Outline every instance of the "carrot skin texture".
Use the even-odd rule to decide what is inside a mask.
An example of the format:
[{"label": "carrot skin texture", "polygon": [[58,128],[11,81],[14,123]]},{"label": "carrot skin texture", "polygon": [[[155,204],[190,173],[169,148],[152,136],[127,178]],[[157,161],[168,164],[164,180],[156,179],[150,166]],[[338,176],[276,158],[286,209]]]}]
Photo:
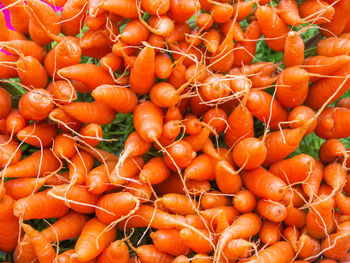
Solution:
[{"label": "carrot skin texture", "polygon": [[0,176],[1,175],[12,178],[17,177],[32,177],[41,176],[55,171],[59,168],[60,164],[59,160],[54,155],[51,150],[47,149],[43,149],[42,155],[40,150],[34,153],[30,156],[20,161],[13,165],[9,166],[4,170],[0,172]]},{"label": "carrot skin texture", "polygon": [[53,262],[56,256],[56,255],[55,251],[51,245],[51,243],[47,240],[37,231],[29,225],[27,224],[22,224],[22,229],[23,227],[24,231],[28,236],[34,248],[36,255],[37,255],[40,262],[45,263]]},{"label": "carrot skin texture", "polygon": [[82,261],[86,261],[91,260],[97,257],[105,248],[109,246],[112,241],[116,238],[116,228],[109,229],[111,230],[105,231],[102,235],[102,231],[108,226],[99,221],[98,219],[94,218],[86,223],[83,229],[81,234],[78,239],[75,246],[75,252],[77,255],[77,259]]},{"label": "carrot skin texture", "polygon": [[350,114],[350,110],[346,108],[331,107],[322,112],[318,119],[318,124],[316,128],[315,133],[320,137],[324,139],[337,139],[349,137],[350,135],[349,125],[348,122]]},{"label": "carrot skin texture", "polygon": [[[285,189],[286,185],[281,179],[261,167],[255,169],[244,172],[243,177],[243,181],[246,187],[253,193],[258,196],[276,201],[282,200],[286,193]],[[269,190],[265,192],[263,185],[269,186]]]},{"label": "carrot skin texture", "polygon": [[35,194],[28,197],[17,200],[14,205],[14,214],[16,217],[23,218],[23,220],[35,219],[50,218],[58,218],[66,214],[69,208],[64,204],[64,201],[58,200],[48,195],[47,191],[43,191]]},{"label": "carrot skin texture", "polygon": [[350,87],[350,80],[345,78],[350,72],[350,62],[347,65],[333,73],[332,76],[338,76],[341,78],[324,78],[312,84],[310,87],[308,96],[305,102],[306,105],[314,109],[314,110],[318,110],[327,100],[331,95],[333,95],[339,86],[342,85],[342,88],[335,94],[337,94],[329,103],[329,104],[341,97]]},{"label": "carrot skin texture", "polygon": [[18,239],[18,235],[20,232],[18,219],[13,215],[13,208],[15,201],[11,196],[5,194],[0,201],[0,250],[6,252],[10,252],[14,251],[17,244]]}]

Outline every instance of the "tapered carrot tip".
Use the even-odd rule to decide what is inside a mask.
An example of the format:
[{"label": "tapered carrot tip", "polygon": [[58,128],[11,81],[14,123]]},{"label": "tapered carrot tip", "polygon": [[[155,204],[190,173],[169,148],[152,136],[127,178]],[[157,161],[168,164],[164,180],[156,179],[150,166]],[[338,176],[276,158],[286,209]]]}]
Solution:
[{"label": "tapered carrot tip", "polygon": [[34,233],[35,233],[35,229],[30,226],[31,225],[25,224],[23,223],[21,226],[25,233],[29,235],[29,236]]}]

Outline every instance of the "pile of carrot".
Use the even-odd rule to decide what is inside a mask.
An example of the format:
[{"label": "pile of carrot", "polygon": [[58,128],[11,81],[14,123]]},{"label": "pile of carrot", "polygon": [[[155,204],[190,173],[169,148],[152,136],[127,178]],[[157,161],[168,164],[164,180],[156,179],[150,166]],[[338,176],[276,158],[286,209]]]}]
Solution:
[{"label": "pile of carrot", "polygon": [[[12,263],[67,263],[92,262],[103,263],[211,263],[263,263],[350,262],[350,166],[349,151],[340,139],[350,138],[350,99],[343,96],[350,87],[350,0],[281,0],[272,2],[263,0],[56,0],[1,0],[8,12],[13,29],[9,29],[4,14],[0,12],[0,232],[0,251]],[[121,138],[106,138],[104,133],[116,117],[127,113],[132,114],[134,129],[128,136],[120,154],[101,149],[101,142],[110,143]],[[305,136],[312,133],[323,139],[318,158],[304,153],[295,154]],[[282,63],[255,60],[257,44],[263,42],[272,50],[283,54]],[[305,50],[310,48],[301,35],[311,28],[318,28],[320,33],[314,40],[316,55],[305,57]],[[59,244],[69,239],[73,248],[65,251]],[[15,92],[15,87],[24,91],[19,97]],[[51,6],[61,7],[58,13]]]}]

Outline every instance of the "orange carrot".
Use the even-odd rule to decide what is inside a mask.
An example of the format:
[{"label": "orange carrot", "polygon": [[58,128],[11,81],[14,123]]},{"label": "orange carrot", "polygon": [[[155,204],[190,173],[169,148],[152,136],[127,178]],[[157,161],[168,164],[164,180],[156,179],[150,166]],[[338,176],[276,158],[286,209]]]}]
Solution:
[{"label": "orange carrot", "polygon": [[29,225],[27,224],[23,224],[21,225],[24,231],[28,236],[32,244],[36,254],[40,262],[45,263],[53,262],[56,256],[55,250],[54,250],[49,241],[44,238],[41,234]]},{"label": "orange carrot", "polygon": [[155,53],[153,47],[146,46],[138,55],[136,59],[135,64],[130,72],[130,87],[138,94],[145,94],[149,92],[155,80]]},{"label": "orange carrot", "polygon": [[94,218],[86,223],[83,229],[81,234],[78,239],[75,246],[75,252],[77,255],[77,259],[84,262],[96,258],[103,250],[109,246],[111,242],[115,240],[116,236],[116,230],[117,229],[113,228],[109,230],[106,229],[107,225],[103,224],[98,219]]},{"label": "orange carrot", "polygon": [[14,203],[14,216],[22,218],[25,220],[31,219],[52,218],[57,218],[62,216],[68,212],[68,208],[63,201],[55,199],[47,194],[48,191],[43,191],[18,200]]},{"label": "orange carrot", "polygon": [[17,177],[35,177],[47,174],[55,171],[59,168],[60,164],[58,159],[54,155],[51,150],[47,149],[37,151],[30,156],[20,161],[13,165],[7,167],[7,168],[0,172],[1,176],[12,178]]},{"label": "orange carrot", "polygon": [[15,202],[13,198],[6,194],[0,199],[0,247],[1,251],[8,252],[12,252],[15,248],[18,240],[18,236],[20,232],[18,219],[13,215],[13,207]]}]

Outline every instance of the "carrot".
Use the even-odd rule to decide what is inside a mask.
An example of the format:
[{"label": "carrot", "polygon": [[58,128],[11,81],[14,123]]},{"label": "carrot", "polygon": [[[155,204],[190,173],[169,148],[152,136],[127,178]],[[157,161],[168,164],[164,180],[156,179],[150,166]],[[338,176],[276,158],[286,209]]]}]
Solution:
[{"label": "carrot", "polygon": [[6,128],[6,133],[9,134],[16,134],[22,129],[28,125],[28,120],[22,115],[18,109],[12,109],[11,111],[6,118],[5,122]]},{"label": "carrot", "polygon": [[9,166],[5,169],[0,172],[0,175],[6,177],[10,178],[19,177],[34,177],[44,175],[55,171],[59,168],[60,164],[58,159],[53,154],[50,149],[45,149],[37,151],[30,156],[20,161],[13,165]]},{"label": "carrot", "polygon": [[155,80],[155,53],[153,47],[146,46],[138,55],[134,66],[130,72],[130,84],[131,88],[138,94],[144,94],[149,92]]},{"label": "carrot", "polygon": [[155,157],[145,164],[139,175],[140,181],[144,183],[149,182],[147,183],[154,184],[158,184],[164,181],[170,174],[170,170],[166,165],[162,157]]},{"label": "carrot", "polygon": [[[81,49],[82,47],[82,55],[87,56],[97,59],[99,59],[111,52],[111,46],[113,43],[111,40],[110,35],[118,35],[118,27],[115,26],[113,22],[111,22],[110,25],[111,28],[109,30],[104,27],[96,31],[86,31],[81,39],[80,44]],[[113,76],[104,70],[105,75],[108,75],[111,79]],[[88,65],[94,65],[93,63]],[[111,84],[110,82],[105,84]]]},{"label": "carrot", "polygon": [[91,94],[97,102],[104,104],[112,108],[118,112],[122,113],[126,113],[131,112],[136,108],[137,100],[135,93],[131,90],[127,88],[122,88],[118,86],[106,85],[102,85],[93,90]]},{"label": "carrot", "polygon": [[133,20],[131,20],[126,26],[123,31],[120,35],[121,39],[128,44],[133,45],[140,45],[142,42],[147,40],[149,36],[149,31],[142,23],[142,22],[137,19]]},{"label": "carrot", "polygon": [[325,256],[336,260],[339,260],[346,256],[348,250],[350,246],[350,241],[349,228],[342,230],[341,231],[342,226],[347,224],[348,223],[343,223],[343,224],[339,226],[340,230],[337,232],[329,236],[329,239],[327,238],[324,239],[321,244],[321,248],[324,253]]},{"label": "carrot", "polygon": [[335,11],[334,6],[329,5],[326,1],[319,0],[308,0],[303,2],[300,6],[300,16],[305,19],[312,22],[312,24],[323,24],[331,21],[335,13]]},{"label": "carrot", "polygon": [[29,225],[27,224],[21,224],[21,226],[26,234],[27,234],[38,258],[41,263],[46,263],[53,262],[56,256],[55,250],[54,250],[49,241],[44,238],[41,234]]},{"label": "carrot", "polygon": [[234,194],[240,190],[242,186],[242,180],[240,176],[239,175],[230,164],[230,163],[224,160],[217,162],[216,166],[215,167],[215,173],[216,183],[219,189],[222,193],[229,194]]},{"label": "carrot", "polygon": [[262,224],[262,226],[259,232],[259,237],[262,242],[267,245],[272,245],[279,241],[281,238],[283,227],[281,224],[270,221],[264,221]]},{"label": "carrot", "polygon": [[163,122],[163,114],[160,109],[151,102],[147,101],[142,103],[137,106],[134,112],[134,125],[136,130],[144,140],[149,142],[156,141],[160,138],[162,130]]},{"label": "carrot", "polygon": [[115,115],[115,111],[107,106],[103,104],[96,102],[88,103],[90,102],[76,102],[66,105],[62,105],[62,109],[69,115],[74,118],[82,122],[89,123],[94,123],[98,124],[103,125],[110,123],[114,120]]},{"label": "carrot", "polygon": [[[288,122],[290,123],[289,125],[291,129],[295,129],[302,126],[304,124],[315,115],[315,112],[310,108],[306,106],[298,106],[290,111],[288,117]],[[315,120],[305,133],[306,135],[312,133],[315,129],[317,124],[317,120]]]},{"label": "carrot", "polygon": [[253,211],[256,205],[256,201],[255,196],[253,193],[248,190],[239,190],[241,191],[237,192],[233,199],[233,204],[235,208],[236,209],[240,212],[243,213],[247,213]]},{"label": "carrot", "polygon": [[317,48],[317,53],[321,56],[331,57],[334,56],[343,56],[342,59],[341,61],[346,59],[347,58],[343,55],[348,55],[349,50],[350,46],[350,40],[345,38],[328,37],[328,38],[322,40],[318,43]]},{"label": "carrot", "polygon": [[209,253],[213,250],[214,242],[214,236],[207,230],[199,230],[197,231],[201,233],[201,235],[191,229],[187,228],[182,228],[184,229],[181,229],[179,234],[184,243],[195,252],[198,253]]},{"label": "carrot", "polygon": [[162,206],[176,214],[184,215],[195,214],[196,210],[195,209],[196,205],[196,201],[190,200],[187,196],[179,194],[172,194],[170,193],[165,195],[158,199],[157,198],[157,202],[160,202]]},{"label": "carrot", "polygon": [[344,99],[340,99],[337,103],[336,106],[339,107],[346,108],[350,109],[350,99],[348,98],[342,98]]},{"label": "carrot", "polygon": [[257,10],[255,15],[260,26],[262,33],[266,39],[266,43],[272,50],[279,51],[283,51],[285,45],[286,37],[290,31],[287,25],[281,18],[278,14],[277,9],[273,7],[267,6],[260,6]]},{"label": "carrot", "polygon": [[331,162],[339,160],[340,158],[346,154],[346,149],[343,143],[337,139],[329,139],[324,142],[321,146],[319,150],[319,157],[321,162],[325,164],[331,163]]},{"label": "carrot", "polygon": [[[259,25],[257,21],[252,21],[249,25],[244,33],[244,38],[245,40],[238,42],[237,41],[236,47],[233,52],[235,58],[234,65],[237,66],[247,65],[251,63],[255,55],[256,49],[257,40],[260,36],[261,34]],[[254,5],[254,1],[242,2],[238,1],[234,6],[238,3],[241,5],[245,3],[249,4],[253,3]]]},{"label": "carrot", "polygon": [[127,246],[124,242],[120,240],[116,240],[107,247],[99,256],[97,260],[97,263],[128,263],[129,261],[129,250]]},{"label": "carrot", "polygon": [[0,77],[6,79],[11,78],[15,78],[18,76],[17,71],[15,67],[13,67],[13,63],[17,61],[18,59],[18,57],[14,55],[8,54],[3,53],[5,52],[0,52]]},{"label": "carrot", "polygon": [[279,2],[277,6],[278,12],[278,14],[284,22],[288,25],[293,26],[297,26],[303,22],[299,14],[299,7],[297,1],[293,0],[284,0]]},{"label": "carrot", "polygon": [[68,159],[72,157],[75,154],[76,150],[76,143],[74,139],[67,134],[63,133],[61,133],[56,136],[53,143],[53,152],[55,156],[61,159]]},{"label": "carrot", "polygon": [[163,15],[167,13],[170,7],[170,0],[161,1],[159,0],[155,1],[147,0],[143,0],[141,3],[142,7],[144,10],[152,15]]},{"label": "carrot", "polygon": [[228,21],[232,16],[234,11],[232,5],[228,4],[229,3],[218,4],[214,3],[210,9],[210,12],[212,16],[214,21],[217,23],[224,23]]},{"label": "carrot", "polygon": [[6,0],[1,3],[5,6],[6,6],[10,14],[10,22],[14,29],[18,32],[23,34],[27,34],[28,32],[29,18],[27,11],[26,13],[24,2],[20,1],[8,0],[6,2]]},{"label": "carrot", "polygon": [[288,159],[286,159],[275,163],[270,167],[269,172],[282,179],[287,183],[292,183],[303,182],[308,179],[311,172],[312,172],[316,165],[315,159],[308,155],[304,154],[300,154]]},{"label": "carrot", "polygon": [[223,257],[226,261],[223,262],[230,262],[230,260],[235,260],[239,258],[247,258],[249,257],[251,248],[253,245],[252,243],[247,241],[244,239],[234,239],[229,242],[225,248],[224,247]]},{"label": "carrot", "polygon": [[272,129],[278,129],[278,124],[286,120],[288,115],[287,111],[283,107],[279,102],[266,92],[257,90],[252,90],[249,95],[247,103],[247,108],[253,116],[257,118],[261,121],[269,124]]},{"label": "carrot", "polygon": [[199,10],[200,6],[199,2],[192,0],[188,1],[184,0],[170,0],[170,8],[168,12],[169,17],[175,21],[176,22],[184,22],[190,18],[195,12]]},{"label": "carrot", "polygon": [[300,234],[298,230],[294,227],[286,227],[283,232],[283,235],[286,240],[289,241],[292,246],[295,252],[296,250],[297,252],[298,240]]},{"label": "carrot", "polygon": [[82,123],[81,122],[68,115],[65,111],[59,108],[54,108],[49,115],[49,119],[57,123],[58,127],[62,130],[67,132],[71,132],[72,130],[76,131],[80,129],[82,125]]},{"label": "carrot", "polygon": [[77,96],[75,88],[72,86],[66,81],[58,80],[60,81],[54,81],[50,83],[47,87],[47,89],[50,93],[52,96],[54,101],[60,104],[68,104],[76,100]]},{"label": "carrot", "polygon": [[3,168],[13,165],[20,161],[22,155],[22,151],[18,148],[19,144],[6,135],[0,135],[0,167]]},{"label": "carrot", "polygon": [[[222,72],[227,72],[232,66],[234,62],[234,55],[233,51],[234,47],[233,39],[234,31],[236,23],[232,23],[224,39],[220,44],[218,49],[216,53],[215,52],[209,61],[212,69],[215,71]],[[226,5],[226,7],[229,7],[233,9],[230,5]],[[219,5],[214,5],[217,6]]]},{"label": "carrot", "polygon": [[[82,261],[76,259],[75,257],[75,253],[74,249],[70,249],[72,250],[67,250],[64,252],[58,255],[57,255],[56,259],[57,263],[81,263]],[[86,261],[86,263],[96,263],[96,259],[92,259],[94,260]]]},{"label": "carrot", "polygon": [[252,1],[246,1],[248,2],[242,1],[237,1],[233,6],[233,17],[237,17],[235,18],[239,21],[243,20],[252,13],[254,4],[256,2]]},{"label": "carrot", "polygon": [[266,262],[272,261],[271,262],[285,263],[290,262],[293,260],[295,253],[290,243],[285,241],[280,241],[269,247],[265,249],[264,249],[254,256],[247,261],[245,262],[249,263]]},{"label": "carrot", "polygon": [[299,65],[302,65],[304,61],[304,50],[305,48],[304,43],[299,34],[293,31],[292,31],[288,33],[285,44],[284,49],[283,60],[283,64],[287,67]]},{"label": "carrot", "polygon": [[150,235],[154,244],[155,248],[162,252],[167,253],[173,256],[177,256],[187,254],[190,252],[190,249],[186,246],[184,242],[180,237],[180,231],[173,229],[161,229],[154,232],[153,231]]},{"label": "carrot", "polygon": [[228,242],[235,239],[242,238],[248,238],[257,234],[261,227],[261,222],[259,218],[256,214],[252,213],[247,213],[240,216],[234,221],[232,225],[227,228],[220,236],[217,244],[217,248],[214,254],[214,260],[220,259],[224,249]]},{"label": "carrot", "polygon": [[155,56],[155,73],[157,77],[161,79],[165,79],[169,77],[171,75],[172,71],[172,62],[169,56],[165,54],[160,54]]},{"label": "carrot", "polygon": [[337,192],[341,190],[345,184],[347,175],[346,170],[341,164],[337,163],[329,163],[324,169],[324,179],[328,185],[332,187],[334,192]]},{"label": "carrot", "polygon": [[18,219],[13,215],[13,207],[15,202],[13,198],[6,194],[0,199],[0,250],[6,252],[10,252],[14,251],[18,240],[18,236],[20,232]]},{"label": "carrot", "polygon": [[9,94],[5,89],[1,88],[0,89],[0,100],[1,104],[0,111],[0,119],[4,118],[9,114],[11,110],[12,104],[11,98]]},{"label": "carrot", "polygon": [[78,237],[80,234],[85,224],[89,220],[88,216],[74,211],[70,211],[65,215],[60,218],[54,223],[50,226],[43,230],[42,230],[41,234],[44,238],[50,242],[57,242]]},{"label": "carrot", "polygon": [[249,137],[254,137],[254,128],[253,130],[254,122],[253,117],[251,113],[245,106],[239,105],[234,110],[230,115],[228,119],[229,128],[225,134],[225,141],[226,145],[230,147],[232,146],[238,141],[244,138]]},{"label": "carrot", "polygon": [[261,199],[257,202],[257,207],[256,209],[259,214],[264,217],[271,221],[276,222],[282,222],[286,217],[287,216],[287,212],[286,207],[282,204],[278,202],[273,201],[269,200]]},{"label": "carrot", "polygon": [[266,156],[266,148],[263,141],[253,137],[249,137],[241,140],[237,142],[233,149],[232,154],[233,159],[236,164],[243,169],[248,170],[257,168],[264,163]]},{"label": "carrot", "polygon": [[64,39],[55,46],[55,47],[50,50],[46,56],[44,61],[44,65],[47,72],[50,77],[60,78],[64,77],[76,79],[73,70],[75,69],[70,67],[71,72],[67,72],[67,69],[60,71],[61,76],[58,73],[58,71],[63,68],[75,65],[79,63],[82,55],[82,51],[79,45],[76,41],[69,39]]},{"label": "carrot", "polygon": [[109,229],[111,230],[106,230],[107,225],[103,224],[98,219],[94,218],[86,223],[76,243],[75,248],[75,252],[77,255],[77,259],[84,262],[96,258],[103,250],[109,246],[111,242],[115,240],[116,236],[116,228]]},{"label": "carrot", "polygon": [[180,100],[180,95],[176,90],[174,86],[166,82],[160,82],[151,87],[150,96],[151,101],[159,107],[168,107],[175,106]]},{"label": "carrot", "polygon": [[127,158],[123,164],[118,167],[115,168],[108,176],[111,183],[117,186],[124,184],[129,179],[127,178],[132,178],[139,174],[140,170],[143,168],[144,164],[143,159],[140,157],[135,157],[131,158]]},{"label": "carrot", "polygon": [[218,191],[213,191],[203,194],[202,199],[201,197],[200,203],[201,207],[206,210],[207,209],[216,208],[224,206],[228,206],[231,205],[231,199],[226,196],[222,195],[222,193]]},{"label": "carrot", "polygon": [[205,154],[201,154],[194,159],[192,161],[186,168],[184,174],[185,181],[186,180],[190,179],[195,180],[206,180],[215,178],[215,165],[216,161],[212,158],[209,156]]},{"label": "carrot", "polygon": [[68,0],[63,7],[60,17],[61,27],[61,31],[64,35],[75,36],[81,32],[82,26],[81,21],[84,20],[85,15],[84,11],[85,11],[87,5],[87,1],[83,0]]},{"label": "carrot", "polygon": [[[281,179],[261,167],[246,171],[243,174],[243,181],[245,186],[253,193],[258,196],[276,201],[282,200],[286,193],[285,189],[286,185]],[[265,189],[264,185],[268,186],[269,189]]]},{"label": "carrot", "polygon": [[[59,69],[57,73],[60,77],[71,79],[82,82],[88,87],[90,91],[92,91],[99,86],[104,84],[111,85],[115,83],[111,75],[102,68],[94,64],[89,64],[83,63],[81,64],[76,64]],[[88,79],[87,76],[91,76]]]},{"label": "carrot", "polygon": [[134,213],[134,216],[127,219],[122,222],[118,225],[118,229],[122,229],[126,228],[128,229],[136,227],[144,227],[149,226],[153,228],[162,229],[172,229],[184,224],[185,218],[180,221],[178,216],[173,215],[160,210],[148,205],[141,204],[139,209]]},{"label": "carrot", "polygon": [[96,195],[100,194],[110,189],[111,189],[108,174],[112,174],[111,173],[115,167],[116,163],[113,161],[111,162],[106,162],[106,164],[104,164],[100,165],[88,172],[87,177],[85,181],[85,187],[86,185],[89,189],[89,193],[90,192]]},{"label": "carrot", "polygon": [[[150,142],[145,140],[140,136],[138,132],[132,132],[128,137],[125,142],[124,144],[124,148],[120,156],[117,166],[118,166],[122,165],[125,160],[129,157],[134,157],[144,155],[148,151],[151,146]],[[159,121],[160,123],[160,118]],[[158,131],[158,126],[157,129]]]},{"label": "carrot", "polygon": [[[185,194],[185,192],[184,185],[178,174],[172,174],[163,182],[157,185],[153,186],[157,193],[163,195],[169,193],[169,192],[179,194]],[[192,196],[192,194],[197,196],[209,191],[210,189],[210,184],[208,181],[188,180],[185,183],[187,191],[191,193]]]},{"label": "carrot", "polygon": [[346,117],[350,115],[350,110],[346,108],[331,107],[322,112],[318,119],[318,124],[315,131],[318,136],[324,139],[331,139],[336,138],[336,139],[349,137],[349,131],[347,123],[348,117]]},{"label": "carrot", "polygon": [[130,193],[140,201],[140,203],[145,203],[151,200],[152,195],[153,193],[150,185],[148,184],[141,184],[138,182],[134,182],[130,181],[124,185],[125,189],[125,192],[129,192]]},{"label": "carrot", "polygon": [[28,7],[25,8],[30,16],[28,30],[29,28],[29,33],[34,42],[38,43],[40,45],[45,45],[51,43],[52,39],[48,33],[56,35],[61,31],[61,27],[58,14],[46,3],[36,0],[31,0],[27,2]]},{"label": "carrot", "polygon": [[75,185],[70,185],[67,184],[63,185],[55,186],[48,191],[48,195],[59,200],[64,200],[66,205],[70,207],[71,209],[80,213],[89,214],[94,212],[94,206],[97,202],[99,197],[91,193],[85,188],[83,186]]},{"label": "carrot", "polygon": [[79,133],[82,138],[83,141],[89,145],[93,147],[97,146],[100,142],[103,136],[103,131],[100,125],[92,123],[85,126],[79,130]]},{"label": "carrot", "polygon": [[161,263],[171,263],[174,258],[174,257],[171,256],[156,249],[154,245],[143,245],[136,248],[133,248],[141,262],[146,263],[158,262]]},{"label": "carrot", "polygon": [[129,216],[138,209],[139,205],[138,199],[131,194],[127,192],[119,192],[105,195],[97,201],[97,207],[95,211],[97,217],[102,223],[106,224],[110,224],[113,222]]},{"label": "carrot", "polygon": [[123,66],[122,63],[123,62],[122,58],[118,56],[113,53],[109,53],[100,59],[100,66],[104,69],[110,72],[111,76],[112,74],[112,72],[121,70]]},{"label": "carrot", "polygon": [[346,196],[343,193],[339,192],[335,194],[335,200],[336,206],[342,214],[350,215],[350,198]]},{"label": "carrot", "polygon": [[321,31],[322,34],[329,37],[332,36],[336,36],[340,35],[343,31],[346,25],[347,20],[350,16],[349,17],[350,7],[350,2],[346,0],[344,0],[338,2],[334,4],[334,8],[335,12],[333,18],[329,22],[322,24]]},{"label": "carrot", "polygon": [[207,31],[205,35],[204,36],[204,41],[203,43],[204,45],[210,53],[216,53],[217,49],[218,50],[220,42],[220,33],[216,30],[212,29],[208,31]]},{"label": "carrot", "polygon": [[20,178],[7,181],[6,181],[4,185],[6,190],[6,193],[16,200],[26,197],[39,191],[39,190],[47,181],[50,176],[45,176],[47,177],[37,178]]},{"label": "carrot", "polygon": [[51,197],[47,193],[47,191],[43,191],[18,200],[16,202],[14,205],[14,214],[16,217],[20,217],[26,220],[30,219],[53,218],[57,218],[62,216],[67,213],[68,209],[65,205],[63,201],[57,200]]},{"label": "carrot", "polygon": [[299,256],[301,259],[305,259],[307,258],[317,256],[320,251],[321,247],[319,241],[316,239],[306,234],[303,234],[299,237],[298,242],[298,248]]},{"label": "carrot", "polygon": [[309,212],[307,215],[306,227],[309,234],[314,237],[319,239],[327,236],[327,234],[331,233],[334,228],[334,223],[332,213],[334,205],[334,200],[323,195],[319,201],[318,200],[311,204]]},{"label": "carrot", "polygon": [[[300,208],[301,207],[305,204],[305,200],[307,199],[307,196],[303,190],[302,186],[300,185],[295,185],[293,186],[288,188],[288,189],[285,196],[281,202],[282,203],[288,207],[292,206],[296,208]],[[316,169],[315,167],[313,171],[317,170]],[[318,162],[317,160],[316,163]]]},{"label": "carrot", "polygon": [[49,116],[50,113],[53,108],[53,103],[52,98],[50,94],[47,90],[43,89],[36,89],[28,92],[23,95],[20,99],[18,106],[21,114],[26,118],[30,120],[36,120],[34,121],[42,120]]},{"label": "carrot", "polygon": [[44,60],[45,54],[43,47],[32,41],[28,40],[9,40],[11,41],[2,42],[4,51],[14,55],[18,55],[18,51],[19,52],[25,56],[31,56],[35,58],[40,61]]},{"label": "carrot", "polygon": [[103,0],[99,5],[102,9],[108,11],[126,18],[136,18],[138,17],[137,6],[136,2],[132,0],[128,0],[124,1],[125,0]]},{"label": "carrot", "polygon": [[39,262],[36,255],[33,247],[28,236],[26,235],[24,235],[20,240],[17,245],[15,249],[13,254],[14,256],[14,262],[18,263],[22,263],[29,262],[37,263]]}]

